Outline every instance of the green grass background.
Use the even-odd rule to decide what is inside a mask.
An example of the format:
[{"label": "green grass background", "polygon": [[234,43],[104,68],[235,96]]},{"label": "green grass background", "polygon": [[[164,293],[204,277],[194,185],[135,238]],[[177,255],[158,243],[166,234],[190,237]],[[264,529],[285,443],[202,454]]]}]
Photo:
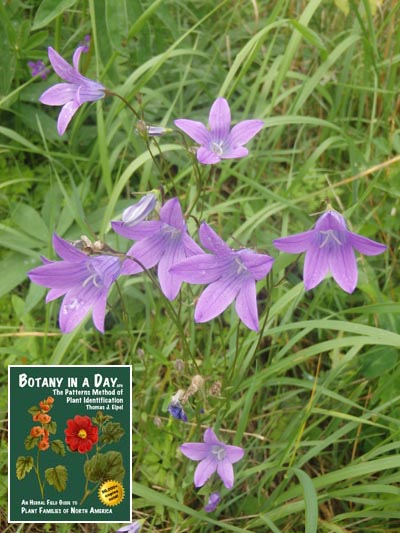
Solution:
[{"label": "green grass background", "polygon": [[[0,483],[1,531],[110,533],[117,525],[7,524],[7,364],[132,364],[134,373],[133,406],[133,519],[144,519],[143,531],[328,533],[400,531],[400,320],[399,316],[400,136],[399,121],[400,3],[396,0],[240,0],[236,1],[160,0],[9,0],[0,4],[0,42],[3,50],[0,68],[0,355],[0,406],[1,410]],[[62,335],[57,326],[58,302],[44,305],[46,289],[29,283],[25,272],[40,263],[40,254],[55,259],[51,244],[52,232],[74,241],[84,234],[124,251],[128,242],[110,232],[109,222],[143,192],[162,186],[166,197],[179,196],[184,212],[193,206],[188,225],[195,235],[197,218],[204,218],[233,247],[248,246],[277,257],[271,278],[258,284],[261,334],[247,331],[231,309],[207,325],[193,324],[193,300],[199,294],[198,287],[186,288],[170,307],[145,277],[123,278],[110,294],[105,336],[94,330],[90,319],[71,334]],[[249,143],[250,155],[241,161],[225,161],[212,170],[197,167],[176,132],[147,145],[135,130],[136,118],[120,100],[109,98],[80,108],[62,139],[55,132],[59,109],[37,103],[44,89],[60,80],[53,73],[47,81],[31,78],[26,62],[47,58],[47,45],[56,48],[68,61],[86,33],[92,35],[90,52],[82,57],[81,70],[128,100],[147,123],[172,127],[175,118],[189,118],[206,122],[211,104],[219,95],[228,98],[234,122],[248,118],[263,118],[266,127]],[[385,255],[358,258],[359,280],[357,291],[348,296],[330,278],[305,294],[302,281],[302,258],[276,253],[271,240],[310,228],[327,200],[347,218],[352,230],[389,245]],[[226,443],[244,446],[246,457],[235,465],[235,485],[232,491],[222,490],[223,500],[213,514],[202,511],[209,487],[195,491],[193,484],[194,465],[177,450],[182,442],[199,440],[209,424]],[[188,425],[169,418],[165,408],[178,389],[187,389],[198,372],[206,382],[187,404]]]}]

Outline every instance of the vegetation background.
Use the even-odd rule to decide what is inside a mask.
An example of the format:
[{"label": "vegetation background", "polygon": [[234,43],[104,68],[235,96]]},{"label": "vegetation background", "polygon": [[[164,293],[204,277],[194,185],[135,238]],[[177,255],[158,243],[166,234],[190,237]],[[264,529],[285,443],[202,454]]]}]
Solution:
[{"label": "vegetation background", "polygon": [[[133,519],[144,519],[143,531],[332,533],[400,531],[400,344],[399,263],[400,131],[399,127],[400,3],[396,0],[229,0],[221,1],[201,0],[7,0],[0,3],[0,169],[0,272],[1,406],[0,472],[1,532],[112,532],[117,524],[7,524],[7,364],[132,364],[134,373],[133,430]],[[37,103],[42,91],[59,80],[53,72],[46,81],[31,76],[26,62],[47,59],[47,46],[54,46],[68,61],[86,34],[91,36],[90,50],[82,59],[82,72],[124,96],[148,123],[172,127],[175,118],[189,118],[206,122],[211,104],[218,95],[229,99],[234,122],[247,118],[265,119],[265,129],[249,144],[250,155],[243,160],[221,162],[207,182],[208,168],[202,167],[203,216],[233,247],[248,246],[277,257],[272,278],[258,284],[262,333],[249,332],[230,309],[208,325],[194,325],[191,302],[199,290],[186,288],[173,306],[179,315],[179,327],[172,321],[165,301],[142,276],[123,279],[110,296],[105,336],[95,330],[90,319],[72,333],[63,336],[57,326],[58,302],[44,303],[46,289],[29,283],[25,273],[40,262],[40,254],[55,259],[51,244],[52,232],[74,241],[84,234],[126,251],[126,242],[109,231],[109,221],[137,198],[133,194],[162,186],[166,197],[179,196],[185,211],[199,192],[191,158],[175,133],[149,144],[153,157],[136,129],[136,119],[124,104],[111,98],[81,107],[62,139],[56,133],[58,110]],[[345,293],[329,278],[305,294],[302,279],[302,258],[277,253],[271,243],[274,238],[310,228],[326,199],[347,218],[352,230],[389,245],[386,255],[359,259],[359,284],[352,296]],[[213,426],[223,441],[245,447],[246,457],[235,465],[235,487],[230,491],[222,490],[222,502],[213,514],[202,511],[209,487],[196,491],[193,484],[194,463],[182,456],[177,447],[184,441],[199,441],[206,426]],[[165,408],[178,389],[186,391],[199,371],[206,382],[185,407],[189,423],[170,418]],[[193,218],[189,220],[191,232],[197,229]]]}]

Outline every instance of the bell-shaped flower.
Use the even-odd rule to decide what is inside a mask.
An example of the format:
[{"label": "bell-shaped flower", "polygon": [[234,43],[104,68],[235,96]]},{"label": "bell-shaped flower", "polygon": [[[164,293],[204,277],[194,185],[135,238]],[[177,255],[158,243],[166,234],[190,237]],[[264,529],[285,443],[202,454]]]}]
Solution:
[{"label": "bell-shaped flower", "polygon": [[201,249],[188,234],[186,225],[178,198],[172,198],[163,205],[159,212],[160,220],[143,221],[131,226],[122,221],[111,222],[114,231],[129,239],[138,241],[129,250],[126,254],[128,258],[124,263],[121,274],[135,274],[142,271],[142,266],[149,269],[157,265],[157,272],[162,292],[169,300],[173,300],[177,295],[183,282],[176,275],[170,272],[171,267],[182,260],[193,255],[202,253]]},{"label": "bell-shaped flower", "polygon": [[259,254],[249,249],[233,250],[205,223],[201,223],[199,232],[200,240],[203,246],[212,252],[212,254],[204,253],[187,259],[177,264],[171,268],[171,272],[180,280],[193,284],[208,284],[207,288],[201,294],[196,305],[194,317],[196,322],[207,322],[220,314],[236,299],[235,308],[239,317],[248,328],[257,331],[259,327],[258,313],[256,295],[256,281],[263,279],[271,270],[274,259],[266,254]]},{"label": "bell-shaped flower", "polygon": [[241,460],[244,454],[244,449],[237,446],[227,445],[219,440],[211,428],[207,428],[203,436],[204,443],[192,442],[182,444],[180,447],[181,452],[188,458],[196,461],[200,461],[194,473],[194,485],[201,488],[215,472],[219,475],[226,488],[231,489],[234,484],[234,474],[232,465]]},{"label": "bell-shaped flower", "polygon": [[106,90],[103,85],[84,76],[79,71],[79,60],[81,55],[85,50],[85,46],[79,46],[75,51],[73,57],[73,67],[51,47],[48,48],[48,54],[51,64],[58,76],[68,83],[59,83],[51,87],[44,92],[39,99],[42,104],[53,106],[63,106],[58,117],[57,128],[59,135],[63,135],[74,114],[83,103],[95,101],[104,97]]},{"label": "bell-shaped flower", "polygon": [[62,296],[64,296],[59,313],[59,324],[63,333],[71,332],[75,328],[84,320],[87,314],[91,311],[95,328],[104,333],[104,325],[107,295],[111,286],[121,273],[121,260],[117,257],[109,255],[87,255],[54,233],[53,240],[53,245],[56,252],[62,259],[62,261],[53,261],[43,258],[44,264],[31,270],[28,275],[33,282],[51,289],[47,295],[46,303]]},{"label": "bell-shaped flower", "polygon": [[295,254],[306,252],[305,257],[303,278],[306,291],[314,288],[331,272],[334,279],[343,290],[349,293],[353,292],[357,284],[358,272],[354,250],[366,255],[377,255],[383,253],[387,247],[382,244],[348,230],[344,217],[333,209],[328,209],[317,221],[313,229],[286,237],[273,240],[274,247],[282,251]]},{"label": "bell-shaped flower", "polygon": [[197,158],[200,163],[205,164],[214,164],[219,162],[223,159],[243,158],[248,154],[248,150],[243,146],[249,142],[262,128],[265,122],[255,119],[242,121],[237,124],[231,129],[231,113],[229,105],[226,99],[221,97],[216,99],[211,108],[209,116],[209,129],[202,123],[197,121],[186,119],[177,119],[173,123],[201,146],[197,150]]}]

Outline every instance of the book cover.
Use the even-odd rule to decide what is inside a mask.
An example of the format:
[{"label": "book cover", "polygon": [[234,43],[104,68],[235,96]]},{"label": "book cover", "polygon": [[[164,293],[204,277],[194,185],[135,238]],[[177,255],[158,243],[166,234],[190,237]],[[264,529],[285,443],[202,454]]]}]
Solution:
[{"label": "book cover", "polygon": [[10,365],[9,373],[9,522],[81,522],[131,522],[131,366],[88,366]]}]

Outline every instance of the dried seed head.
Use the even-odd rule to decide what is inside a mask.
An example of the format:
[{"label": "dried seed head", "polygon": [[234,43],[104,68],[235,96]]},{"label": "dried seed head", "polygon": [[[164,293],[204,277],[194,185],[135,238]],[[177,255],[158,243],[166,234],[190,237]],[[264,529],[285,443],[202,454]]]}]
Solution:
[{"label": "dried seed head", "polygon": [[210,395],[215,397],[219,397],[221,394],[222,385],[220,381],[217,381],[211,384],[209,391]]},{"label": "dried seed head", "polygon": [[203,377],[199,375],[195,375],[192,379],[191,384],[187,390],[182,400],[183,404],[185,402],[193,395],[201,389],[204,385],[204,379]]},{"label": "dried seed head", "polygon": [[163,423],[160,417],[156,416],[155,416],[153,420],[154,425],[157,427],[162,427]]},{"label": "dried seed head", "polygon": [[184,370],[184,361],[181,359],[176,359],[174,362],[174,367],[177,372],[182,373]]}]

